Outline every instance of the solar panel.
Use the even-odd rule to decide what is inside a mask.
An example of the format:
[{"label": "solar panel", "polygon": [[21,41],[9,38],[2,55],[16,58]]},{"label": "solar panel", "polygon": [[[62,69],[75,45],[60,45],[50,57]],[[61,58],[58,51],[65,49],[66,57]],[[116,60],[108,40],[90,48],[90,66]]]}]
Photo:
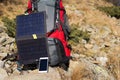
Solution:
[{"label": "solar panel", "polygon": [[45,37],[37,39],[30,39],[22,40],[18,40],[16,41],[17,43],[19,58],[19,62],[23,64],[27,64],[37,61],[35,60],[39,60],[40,57],[48,57],[48,53],[47,42],[47,38]]},{"label": "solar panel", "polygon": [[16,32],[17,30],[16,34],[16,38],[18,38],[22,36],[25,36],[35,34],[45,34],[46,32],[46,16],[45,18],[46,13],[43,11],[44,12],[34,13],[33,13],[29,15],[23,15],[17,16],[17,27]]}]

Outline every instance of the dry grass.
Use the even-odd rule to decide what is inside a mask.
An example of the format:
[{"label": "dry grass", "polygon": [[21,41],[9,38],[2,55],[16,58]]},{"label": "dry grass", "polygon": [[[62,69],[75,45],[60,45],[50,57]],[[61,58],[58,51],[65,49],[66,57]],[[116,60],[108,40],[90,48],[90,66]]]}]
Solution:
[{"label": "dry grass", "polygon": [[109,60],[107,64],[107,68],[108,68],[110,72],[111,70],[111,72],[115,77],[117,80],[119,80],[120,78],[120,54],[118,53],[112,53],[108,55]]},{"label": "dry grass", "polygon": [[[112,4],[104,1],[104,0],[76,0],[68,1],[70,0],[64,0],[64,4],[67,11],[68,17],[69,15],[69,20],[70,24],[78,24],[76,25],[80,26],[84,24],[95,25],[97,27],[107,26],[108,27],[111,29],[113,34],[116,35],[120,36],[120,26],[118,25],[116,24],[118,24],[118,20],[114,18],[109,17],[109,16],[102,12],[98,10],[97,11],[96,5],[99,6],[112,6]],[[114,49],[112,54],[109,54],[108,59],[109,57],[109,61],[107,66],[108,68],[111,72],[117,79],[118,80],[120,79],[120,53],[119,55],[120,51],[120,46],[118,46],[118,50],[117,50]],[[72,76],[72,80],[83,80],[82,78],[85,74],[89,74],[89,71],[88,73],[84,73],[87,72],[83,65],[82,67],[81,65],[78,67],[76,67],[75,71],[74,71]],[[78,53],[83,53],[83,55],[85,51],[84,48],[80,45],[76,45],[78,46],[73,47],[73,50]],[[91,51],[88,51],[88,53],[91,53]],[[117,53],[115,52],[117,51]]]},{"label": "dry grass", "polygon": [[[15,15],[23,14],[27,5],[27,2],[26,1],[28,0],[24,1],[26,0],[22,0],[18,1],[14,0],[14,2],[9,1],[2,3],[0,3],[0,10],[2,13],[0,16],[3,17],[1,16],[6,16],[10,18],[14,18],[17,16]],[[1,19],[1,18],[0,17],[0,19]]]},{"label": "dry grass", "polygon": [[92,71],[91,73],[90,71],[86,69],[86,65],[84,63],[80,63],[74,68],[71,78],[71,80],[93,80],[92,77],[93,73],[92,75]]},{"label": "dry grass", "polygon": [[98,27],[105,26],[110,27],[110,28],[113,32],[115,35],[120,35],[120,31],[119,33],[120,28],[117,26],[118,22],[118,20],[114,18],[109,17],[109,16],[102,12],[97,9],[97,6],[113,6],[111,3],[107,2],[106,2],[103,0],[79,0],[81,1],[76,0],[70,1],[66,0],[65,2],[64,0],[64,4],[67,11],[68,17],[69,15],[69,20],[70,24],[78,24],[80,26],[84,24],[94,25]]}]

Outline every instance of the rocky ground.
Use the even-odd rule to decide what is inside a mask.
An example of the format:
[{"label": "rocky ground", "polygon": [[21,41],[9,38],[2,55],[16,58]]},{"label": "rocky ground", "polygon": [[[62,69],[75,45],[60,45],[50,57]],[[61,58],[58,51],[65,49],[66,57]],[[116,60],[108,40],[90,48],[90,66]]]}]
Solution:
[{"label": "rocky ground", "polygon": [[[16,48],[14,45],[15,39],[8,36],[5,31],[7,29],[2,25],[0,25],[0,76],[0,80],[119,80],[120,78],[120,31],[120,20],[117,19],[113,17],[108,16],[104,13],[103,13],[96,9],[96,5],[103,6],[103,5],[108,6],[112,6],[112,4],[110,3],[105,2],[102,0],[94,0],[90,1],[86,0],[76,1],[78,0],[70,1],[72,2],[65,0],[67,1],[64,1],[65,8],[66,8],[69,19],[70,25],[74,24],[77,25],[78,30],[87,31],[90,35],[90,41],[88,42],[85,40],[84,39],[80,40],[78,44],[76,45],[72,45],[73,49],[72,54],[73,59],[71,60],[70,61],[70,66],[68,71],[64,71],[64,70],[58,67],[55,68],[49,67],[49,72],[47,73],[42,74],[38,73],[38,70],[28,71],[24,71],[22,76],[20,73],[16,68],[16,64],[12,63],[15,65],[11,68],[15,71],[12,72],[9,65],[7,65],[7,68],[3,68],[3,63],[4,63],[1,59],[9,53],[12,54],[14,49]],[[8,77],[8,73],[10,74]]]},{"label": "rocky ground", "polygon": [[[104,66],[106,66],[109,59],[108,57],[108,53],[114,51],[114,49],[117,49],[119,52],[120,41],[119,37],[114,37],[114,35],[110,35],[111,31],[110,29],[106,27],[102,28],[103,33],[100,33],[99,30],[101,29],[90,26],[86,25],[88,26],[81,27],[80,29],[87,30],[91,33],[91,43],[85,43],[87,42],[83,40],[82,44],[84,44],[85,54],[84,55],[81,51],[81,54],[77,53],[72,54],[73,58],[70,62],[70,66],[68,71],[64,71],[64,70],[58,67],[55,68],[49,67],[49,71],[48,73],[44,73],[42,74],[38,73],[38,69],[36,70],[31,71],[31,70],[22,72],[24,73],[22,74],[24,75],[20,75],[20,73],[16,68],[16,64],[14,64],[14,66],[7,65],[7,69],[5,68],[3,68],[3,61],[0,60],[0,80],[56,80],[57,77],[57,80],[116,80],[116,79],[112,73]],[[15,40],[14,38],[10,38],[5,32],[5,30],[6,30],[4,26],[1,26],[0,29],[0,36],[1,34],[0,40],[0,44],[1,48],[0,53],[0,58],[2,58],[8,54],[6,53],[14,53],[11,51],[15,48],[14,45]],[[106,52],[103,50],[102,52],[102,49],[106,49],[104,48],[109,48],[109,50],[106,50]],[[101,42],[98,44],[96,44],[97,40],[97,39]],[[11,69],[15,69],[14,70],[12,73]],[[89,57],[85,56],[88,55]],[[118,56],[120,57],[119,54]],[[109,40],[107,41],[105,40]],[[94,52],[94,56],[93,54]],[[10,63],[12,63],[11,61]],[[109,41],[110,40],[110,43]],[[100,54],[97,54],[98,53]]]},{"label": "rocky ground", "polygon": [[[3,25],[0,25],[0,53],[1,55],[0,56],[5,56],[6,55],[6,53],[10,53],[12,51],[12,49],[14,49],[15,47],[14,46],[15,39],[8,36],[7,33],[5,31],[6,31],[6,28]],[[5,53],[5,54],[4,53]],[[2,55],[3,54],[3,55]]]}]

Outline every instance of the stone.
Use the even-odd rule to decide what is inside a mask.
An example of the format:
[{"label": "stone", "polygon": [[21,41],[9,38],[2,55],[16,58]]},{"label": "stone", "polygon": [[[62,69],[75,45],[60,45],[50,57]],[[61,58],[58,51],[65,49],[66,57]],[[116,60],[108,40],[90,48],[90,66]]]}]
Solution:
[{"label": "stone", "polygon": [[96,53],[97,52],[101,49],[100,48],[99,46],[95,44],[96,45],[93,45],[92,51]]},{"label": "stone", "polygon": [[109,42],[104,42],[103,44],[102,42],[100,48],[111,47],[113,45]]},{"label": "stone", "polygon": [[80,57],[80,55],[78,54],[72,54],[72,58],[79,59]]},{"label": "stone", "polygon": [[2,32],[1,34],[0,32],[0,36],[2,36],[3,38],[3,35],[6,39],[9,38],[8,34],[4,32]]},{"label": "stone", "polygon": [[9,51],[4,47],[6,46],[1,46],[0,49],[0,53],[7,53]]},{"label": "stone", "polygon": [[0,33],[4,32],[4,30],[1,26],[0,29]]},{"label": "stone", "polygon": [[4,64],[4,63],[5,62],[0,60],[0,68],[3,68]]},{"label": "stone", "polygon": [[85,44],[85,48],[88,49],[90,49],[94,46],[91,44]]},{"label": "stone", "polygon": [[78,16],[82,16],[83,14],[83,12],[78,10],[75,10],[74,13]]},{"label": "stone", "polygon": [[87,43],[87,41],[83,39],[82,38],[82,43],[85,44]]},{"label": "stone", "polygon": [[6,38],[4,36],[0,38],[0,44],[4,43],[6,40]]},{"label": "stone", "polygon": [[8,76],[5,70],[1,68],[0,69],[0,80],[4,80],[6,76],[7,77]]},{"label": "stone", "polygon": [[107,61],[108,63],[108,58],[106,57],[97,57],[96,60],[100,62],[100,65],[105,66],[106,66]]},{"label": "stone", "polygon": [[3,45],[11,44],[15,42],[15,39],[13,38],[8,38],[7,40]]},{"label": "stone", "polygon": [[2,58],[8,55],[6,54],[8,53],[0,53],[0,55]]},{"label": "stone", "polygon": [[[80,61],[85,64],[86,67],[84,67],[88,69],[87,70],[91,73],[89,74],[93,76],[90,76],[90,78],[93,78],[90,80],[95,80],[93,79],[97,80],[116,80],[112,74],[105,68],[98,65],[92,63],[91,60],[90,60],[86,58],[81,58]],[[95,74],[93,74],[93,73],[94,73]]]},{"label": "stone", "polygon": [[61,77],[58,70],[55,68],[49,68],[49,72],[47,73],[38,73],[38,69],[36,70],[30,71],[29,73],[25,73],[24,75],[17,74],[17,73],[13,75],[7,77],[3,80],[61,80]]},{"label": "stone", "polygon": [[96,28],[92,26],[88,25],[88,27],[86,29],[89,33],[94,34],[96,32]]},{"label": "stone", "polygon": [[90,44],[96,44],[96,40],[95,39],[91,39],[90,42]]},{"label": "stone", "polygon": [[10,46],[10,51],[14,50],[15,47],[13,42]]}]

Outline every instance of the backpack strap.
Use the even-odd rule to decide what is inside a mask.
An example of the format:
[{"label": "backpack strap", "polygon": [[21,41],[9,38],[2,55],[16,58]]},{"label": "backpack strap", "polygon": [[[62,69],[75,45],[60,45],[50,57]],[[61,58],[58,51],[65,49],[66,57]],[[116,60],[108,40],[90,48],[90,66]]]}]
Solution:
[{"label": "backpack strap", "polygon": [[[55,23],[58,24],[59,24],[60,19],[59,10],[60,6],[59,5],[60,0],[56,0],[55,7],[55,15],[56,13],[55,18],[56,18],[55,21],[56,19]],[[56,25],[55,28],[57,26],[58,27],[60,26]]]},{"label": "backpack strap", "polygon": [[[66,11],[64,7],[61,8],[60,3],[61,0],[56,0],[56,6],[55,6],[57,11],[56,15],[57,13],[57,15],[56,19],[58,24],[60,24],[64,32],[64,34],[67,40],[68,38],[69,40],[70,29],[68,23],[69,25],[67,15],[66,16]],[[60,16],[60,11],[63,11],[64,13],[63,19],[65,20],[61,21]],[[58,27],[59,27],[59,26],[58,25]]]},{"label": "backpack strap", "polygon": [[38,2],[41,0],[31,0],[32,4],[32,11],[34,12],[38,12]]},{"label": "backpack strap", "polygon": [[26,11],[24,12],[26,13],[30,13],[36,11],[37,11],[38,7],[37,6],[37,2],[41,1],[39,0],[28,0],[28,6]]}]

